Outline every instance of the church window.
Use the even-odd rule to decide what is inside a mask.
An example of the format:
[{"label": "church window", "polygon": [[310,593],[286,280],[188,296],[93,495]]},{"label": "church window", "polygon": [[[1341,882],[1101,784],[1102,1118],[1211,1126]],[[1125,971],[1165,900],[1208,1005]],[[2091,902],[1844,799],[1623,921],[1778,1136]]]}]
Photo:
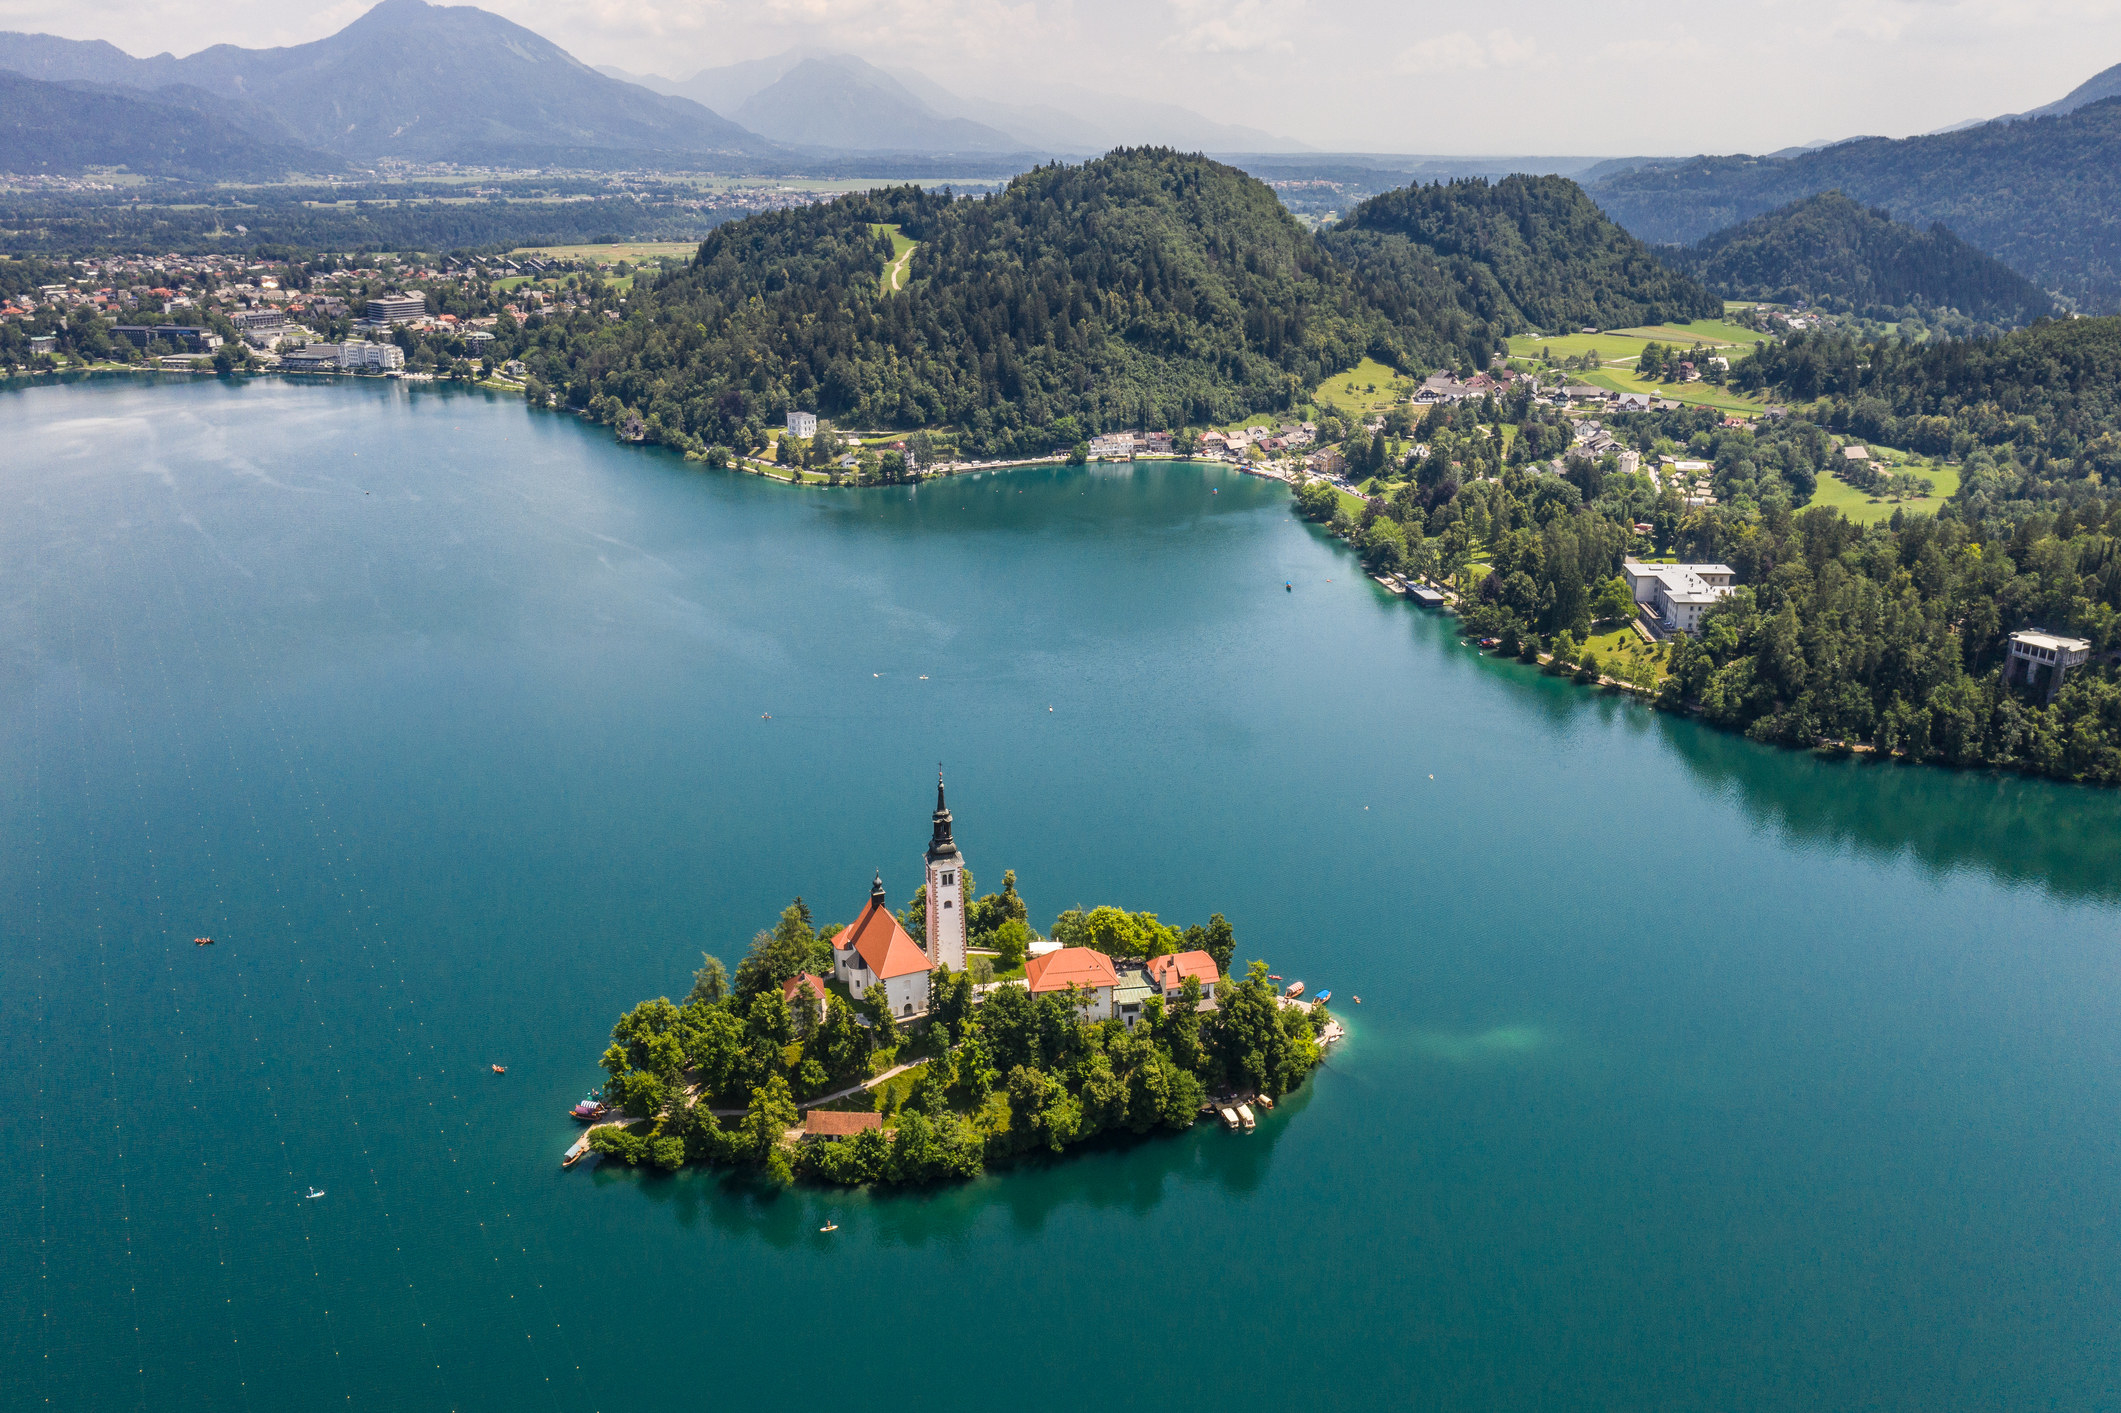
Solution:
[{"label": "church window", "polygon": [[944,872],[940,878],[940,886],[945,887],[953,886],[954,882],[954,874],[949,872]]},{"label": "church window", "polygon": [[952,907],[952,900],[944,899],[942,905],[943,909],[948,910]]}]

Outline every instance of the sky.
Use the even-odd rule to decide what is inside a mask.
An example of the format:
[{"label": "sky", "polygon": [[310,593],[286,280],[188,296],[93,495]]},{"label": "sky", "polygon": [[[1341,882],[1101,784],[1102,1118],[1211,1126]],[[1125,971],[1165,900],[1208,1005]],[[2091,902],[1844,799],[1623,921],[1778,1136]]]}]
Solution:
[{"label": "sky", "polygon": [[[1598,0],[1491,0],[1476,4],[1404,0],[490,0],[484,6],[544,35],[588,62],[673,76],[808,44],[920,71],[959,93],[1009,100],[1050,85],[1156,97],[1333,151],[1463,154],[1619,155],[1754,151],[1869,134],[1901,136],[2042,105],[2121,59],[2121,0]],[[0,28],[108,40],[137,55],[191,52],[217,42],[261,47],[317,40],[359,16],[370,0],[0,0]]]}]

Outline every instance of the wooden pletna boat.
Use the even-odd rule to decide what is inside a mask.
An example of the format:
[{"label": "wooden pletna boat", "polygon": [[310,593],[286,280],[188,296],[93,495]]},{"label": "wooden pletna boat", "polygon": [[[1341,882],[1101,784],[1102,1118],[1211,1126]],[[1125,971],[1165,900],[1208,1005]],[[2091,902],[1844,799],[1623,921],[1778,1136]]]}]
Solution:
[{"label": "wooden pletna boat", "polygon": [[214,945],[214,939],[210,937],[196,937],[194,940],[195,946],[209,946]]}]

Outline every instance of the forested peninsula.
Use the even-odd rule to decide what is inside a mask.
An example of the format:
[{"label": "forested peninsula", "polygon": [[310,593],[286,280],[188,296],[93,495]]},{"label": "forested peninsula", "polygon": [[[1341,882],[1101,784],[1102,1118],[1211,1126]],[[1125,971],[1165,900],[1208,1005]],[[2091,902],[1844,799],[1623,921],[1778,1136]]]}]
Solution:
[{"label": "forested peninsula", "polygon": [[[1112,906],[1061,914],[1052,941],[1103,959],[1122,979],[1158,973],[1159,958],[1184,960],[1184,981],[1149,985],[1123,1020],[1109,994],[1081,986],[1041,986],[1036,959],[1026,975],[1025,948],[1035,942],[1010,873],[1002,893],[979,897],[966,908],[974,961],[964,972],[938,966],[930,973],[927,1010],[910,1019],[894,1015],[879,985],[856,1002],[833,977],[836,926],[819,929],[800,897],[755,938],[732,978],[718,959],[705,958],[684,1001],[647,1000],[620,1017],[601,1063],[608,1077],[596,1102],[612,1109],[587,1135],[588,1145],[610,1161],[667,1170],[689,1165],[734,1167],[772,1186],[803,1179],[830,1184],[921,1184],[965,1179],[1028,1152],[1056,1152],[1102,1134],[1140,1134],[1189,1128],[1212,1096],[1277,1098],[1298,1087],[1319,1062],[1332,1019],[1322,1004],[1294,1004],[1282,997],[1261,961],[1228,976],[1235,936],[1221,917],[1182,930]],[[897,922],[923,932],[918,896]]]}]

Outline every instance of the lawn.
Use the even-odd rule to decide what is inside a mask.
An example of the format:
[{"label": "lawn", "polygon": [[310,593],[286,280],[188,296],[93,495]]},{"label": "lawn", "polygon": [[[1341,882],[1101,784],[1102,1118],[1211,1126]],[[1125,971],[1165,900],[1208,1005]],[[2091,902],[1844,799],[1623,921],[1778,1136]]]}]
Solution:
[{"label": "lawn", "polygon": [[1655,664],[1659,680],[1666,676],[1667,652],[1663,647],[1646,644],[1632,626],[1622,625],[1615,629],[1601,633],[1592,633],[1583,646],[1597,654],[1604,675],[1621,678],[1632,677],[1631,673],[1618,670],[1623,664],[1637,664],[1647,661]]},{"label": "lawn", "polygon": [[870,229],[877,234],[889,234],[893,249],[893,257],[880,279],[880,293],[893,293],[905,288],[909,272],[911,254],[917,243],[903,234],[898,224],[877,224]]},{"label": "lawn", "polygon": [[1609,369],[1575,375],[1589,385],[1604,387],[1623,392],[1644,393],[1732,413],[1758,414],[1766,403],[1706,382],[1678,384],[1644,382],[1627,373]]},{"label": "lawn", "polygon": [[1344,418],[1366,419],[1383,413],[1412,394],[1413,386],[1388,366],[1366,357],[1355,368],[1327,379],[1313,392],[1311,400],[1322,409],[1330,409]]},{"label": "lawn", "polygon": [[1847,519],[1860,524],[1869,524],[1889,519],[1896,508],[1915,513],[1935,514],[1958,489],[1960,476],[1956,469],[1910,456],[1892,463],[1894,471],[1909,471],[1935,482],[1935,495],[1902,501],[1881,500],[1847,483],[1831,471],[1821,476],[1810,504],[1828,506],[1839,510]]},{"label": "lawn", "polygon": [[1544,351],[1560,358],[1580,357],[1595,350],[1602,364],[1632,365],[1646,343],[1654,341],[1688,350],[1697,342],[1711,349],[1734,348],[1742,352],[1767,339],[1767,335],[1721,320],[1700,320],[1684,325],[1647,326],[1590,334],[1572,333],[1543,338],[1521,335],[1507,340],[1510,356],[1536,361]]}]

